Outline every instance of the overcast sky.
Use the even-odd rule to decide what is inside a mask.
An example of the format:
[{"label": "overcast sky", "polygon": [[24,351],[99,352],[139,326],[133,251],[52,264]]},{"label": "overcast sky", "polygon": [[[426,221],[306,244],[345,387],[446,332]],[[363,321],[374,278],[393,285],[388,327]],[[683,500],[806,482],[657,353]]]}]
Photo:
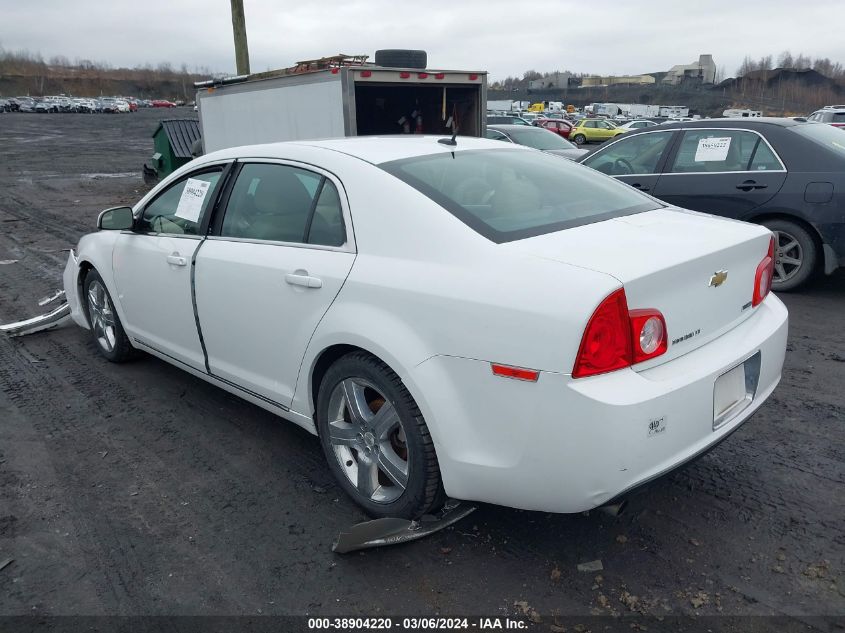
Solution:
[{"label": "overcast sky", "polygon": [[[373,55],[377,48],[420,48],[428,51],[429,68],[488,70],[492,81],[532,69],[541,71],[564,70],[602,74],[631,74],[666,70],[673,65],[695,62],[701,53],[711,53],[717,65],[732,77],[744,56],[778,55],[783,49],[845,63],[845,39],[842,35],[842,0],[812,0],[809,4],[792,0],[706,0],[697,2],[613,1],[600,2],[549,0],[534,3],[511,0],[306,0],[302,1],[244,0],[252,72],[292,65],[295,61],[339,53]],[[114,66],[157,65],[162,62],[231,73],[235,70],[229,0],[0,0],[0,46],[8,50],[27,49],[48,59],[54,55],[108,62]]]}]

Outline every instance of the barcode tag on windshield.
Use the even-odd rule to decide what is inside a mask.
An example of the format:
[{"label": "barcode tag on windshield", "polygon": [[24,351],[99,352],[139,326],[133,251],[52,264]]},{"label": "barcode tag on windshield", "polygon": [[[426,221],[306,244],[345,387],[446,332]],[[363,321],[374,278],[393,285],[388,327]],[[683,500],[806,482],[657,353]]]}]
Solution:
[{"label": "barcode tag on windshield", "polygon": [[187,181],[178,204],[175,216],[198,224],[203,204],[210,187],[210,182],[196,179],[189,179]]},{"label": "barcode tag on windshield", "polygon": [[725,161],[731,144],[731,137],[715,137],[711,138],[703,138],[699,140],[694,160],[696,162]]}]

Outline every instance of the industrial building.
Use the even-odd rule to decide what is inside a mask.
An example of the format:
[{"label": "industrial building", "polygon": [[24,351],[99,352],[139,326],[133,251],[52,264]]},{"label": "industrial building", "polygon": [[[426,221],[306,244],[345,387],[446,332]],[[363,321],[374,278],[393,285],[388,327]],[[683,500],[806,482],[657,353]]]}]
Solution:
[{"label": "industrial building", "polygon": [[703,84],[715,84],[717,69],[711,54],[701,54],[697,62],[684,65],[675,65],[668,72],[661,82],[671,85],[678,85],[685,82],[695,82]]},{"label": "industrial building", "polygon": [[529,81],[529,90],[535,90],[554,89],[567,90],[569,85],[572,74],[568,72],[553,72],[542,78]]},{"label": "industrial building", "polygon": [[650,75],[627,75],[625,76],[591,76],[583,77],[581,83],[581,87],[599,87],[615,85],[650,85],[655,83],[655,78]]}]

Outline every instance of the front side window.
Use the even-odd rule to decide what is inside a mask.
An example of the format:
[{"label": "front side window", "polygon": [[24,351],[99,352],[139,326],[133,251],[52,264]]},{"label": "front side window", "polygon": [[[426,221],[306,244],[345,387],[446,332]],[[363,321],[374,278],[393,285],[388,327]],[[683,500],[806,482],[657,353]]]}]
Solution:
[{"label": "front side window", "polygon": [[[758,134],[748,131],[718,129],[685,131],[671,170],[674,173],[698,173],[748,171],[752,169],[751,164],[759,146],[767,147]],[[775,158],[778,170],[782,168]]]},{"label": "front side window", "polygon": [[609,175],[616,176],[635,174],[649,174],[656,173],[660,161],[668,147],[673,134],[672,131],[639,134],[625,137],[584,160],[583,164]]},{"label": "front side window", "polygon": [[139,229],[142,232],[158,233],[174,235],[199,235],[203,217],[207,212],[217,183],[222,173],[222,167],[199,174],[195,174],[181,180],[169,187],[146,206],[141,218]]},{"label": "front side window", "polygon": [[516,240],[621,216],[661,208],[661,204],[620,182],[558,157],[516,149],[471,150],[422,156],[383,163],[380,167],[428,197],[484,237],[498,243]]},{"label": "front side window", "polygon": [[242,167],[230,195],[221,229],[221,236],[226,237],[333,246],[341,246],[345,241],[342,207],[337,189],[331,180],[320,174],[288,165],[249,163]]}]

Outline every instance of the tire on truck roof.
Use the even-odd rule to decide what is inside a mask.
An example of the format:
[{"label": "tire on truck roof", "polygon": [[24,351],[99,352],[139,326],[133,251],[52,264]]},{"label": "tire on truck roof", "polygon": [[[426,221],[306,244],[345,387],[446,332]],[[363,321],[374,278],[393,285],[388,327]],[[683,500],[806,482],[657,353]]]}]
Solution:
[{"label": "tire on truck roof", "polygon": [[375,64],[378,66],[400,68],[419,68],[423,69],[427,67],[427,53],[423,50],[401,49],[384,49],[375,51]]}]

